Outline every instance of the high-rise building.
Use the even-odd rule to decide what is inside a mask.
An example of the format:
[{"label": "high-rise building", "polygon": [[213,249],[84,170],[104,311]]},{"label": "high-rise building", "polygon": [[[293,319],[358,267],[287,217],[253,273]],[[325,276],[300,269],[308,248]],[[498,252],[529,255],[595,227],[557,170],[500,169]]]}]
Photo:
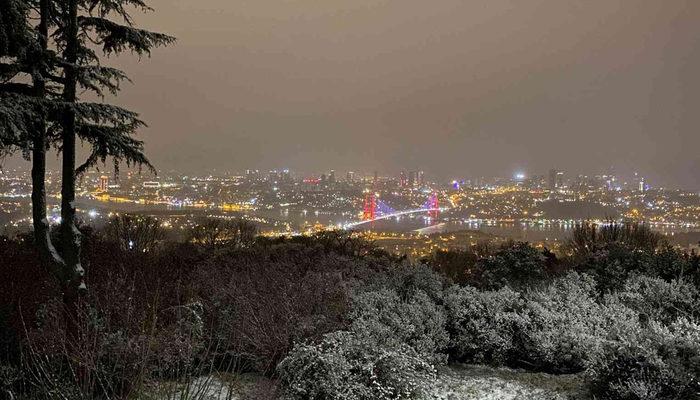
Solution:
[{"label": "high-rise building", "polygon": [[411,187],[415,187],[417,182],[416,177],[417,174],[416,171],[410,171],[409,174],[408,185]]},{"label": "high-rise building", "polygon": [[346,181],[350,183],[354,183],[354,172],[352,171],[348,171],[346,175]]},{"label": "high-rise building", "polygon": [[422,171],[418,171],[418,176],[417,181],[418,179],[418,185],[420,186],[424,186],[425,182],[424,175],[424,171],[420,170]]},{"label": "high-rise building", "polygon": [[399,181],[400,187],[406,187],[408,183],[406,172],[402,170],[400,173]]},{"label": "high-rise building", "polygon": [[285,183],[290,183],[292,182],[292,178],[289,169],[284,169],[281,174],[281,181]]},{"label": "high-rise building", "polygon": [[549,190],[553,191],[556,189],[557,185],[557,172],[554,168],[549,170],[548,182],[548,186]]},{"label": "high-rise building", "polygon": [[335,170],[331,170],[329,176],[329,181],[331,184],[336,183],[336,181]]},{"label": "high-rise building", "polygon": [[561,188],[565,185],[563,183],[564,177],[564,172],[562,171],[557,171],[556,180],[556,186],[557,188]]},{"label": "high-rise building", "polygon": [[378,183],[378,173],[375,169],[374,174],[373,181],[375,184]]},{"label": "high-rise building", "polygon": [[109,186],[109,177],[104,175],[103,174],[100,178],[100,180],[99,187],[100,191],[106,192],[108,190]]}]

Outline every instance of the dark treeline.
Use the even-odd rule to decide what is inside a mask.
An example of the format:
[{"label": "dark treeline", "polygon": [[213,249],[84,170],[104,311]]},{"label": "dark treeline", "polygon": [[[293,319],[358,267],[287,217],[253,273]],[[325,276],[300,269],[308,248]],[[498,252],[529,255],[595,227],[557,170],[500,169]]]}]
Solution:
[{"label": "dark treeline", "polygon": [[439,252],[418,263],[381,251],[357,234],[326,232],[313,237],[267,238],[256,236],[254,226],[244,221],[203,220],[181,243],[167,240],[157,222],[149,217],[120,216],[99,231],[82,228],[82,255],[89,289],[69,319],[64,316],[60,282],[43,271],[30,236],[1,239],[0,248],[0,341],[2,394],[8,398],[49,399],[199,398],[181,394],[153,397],[156,382],[180,382],[179,391],[197,377],[220,373],[257,372],[275,383],[251,394],[252,398],[331,399],[375,399],[428,398],[440,366],[449,363],[477,363],[559,374],[584,373],[590,397],[612,399],[699,399],[700,353],[700,273],[698,256],[673,249],[659,235],[640,225],[582,226],[575,230],[561,257],[517,241],[496,246],[478,245],[469,251]]}]

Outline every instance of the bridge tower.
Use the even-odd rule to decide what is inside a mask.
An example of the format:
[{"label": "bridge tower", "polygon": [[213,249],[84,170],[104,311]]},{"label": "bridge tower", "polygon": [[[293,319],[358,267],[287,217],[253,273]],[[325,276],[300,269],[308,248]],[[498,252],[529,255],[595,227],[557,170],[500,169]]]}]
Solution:
[{"label": "bridge tower", "polygon": [[429,212],[429,216],[434,219],[437,219],[439,216],[439,202],[438,197],[436,192],[433,192],[430,197],[428,203],[428,207],[431,211]]},{"label": "bridge tower", "polygon": [[374,220],[376,217],[376,194],[372,191],[367,191],[365,194],[362,220],[368,221],[369,220]]}]

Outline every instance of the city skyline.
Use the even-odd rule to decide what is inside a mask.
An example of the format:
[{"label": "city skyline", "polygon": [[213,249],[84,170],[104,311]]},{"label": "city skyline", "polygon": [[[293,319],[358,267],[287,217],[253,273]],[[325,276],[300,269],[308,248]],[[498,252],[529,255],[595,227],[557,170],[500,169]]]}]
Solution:
[{"label": "city skyline", "polygon": [[[518,170],[546,172],[550,167],[593,173],[612,167],[630,174],[642,165],[644,174],[671,187],[700,188],[700,137],[696,133],[700,117],[694,110],[700,102],[696,72],[700,67],[699,27],[700,3],[689,1],[631,3],[617,0],[584,5],[577,2],[542,0],[526,2],[494,1],[483,4],[450,0],[434,4],[416,1],[392,2],[367,0],[345,4],[307,1],[283,3],[264,1],[244,4],[220,0],[203,3],[158,0],[152,3],[157,12],[135,16],[137,21],[178,37],[178,43],[152,59],[128,57],[115,60],[133,79],[116,102],[138,110],[150,126],[139,133],[154,164],[161,170],[180,169],[195,172],[283,166],[304,171],[322,168],[392,171],[407,167],[429,170],[445,179],[459,173],[507,175]],[[20,159],[11,159],[7,166],[22,164]]]}]

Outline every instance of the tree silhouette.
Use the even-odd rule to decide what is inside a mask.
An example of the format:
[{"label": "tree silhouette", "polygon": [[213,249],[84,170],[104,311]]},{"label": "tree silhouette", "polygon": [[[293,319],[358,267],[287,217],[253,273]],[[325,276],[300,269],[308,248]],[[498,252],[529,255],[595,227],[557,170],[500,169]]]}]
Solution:
[{"label": "tree silhouette", "polygon": [[[111,157],[117,170],[120,163],[153,168],[143,152],[143,143],[132,136],[145,124],[136,113],[110,104],[81,101],[78,89],[96,94],[104,98],[105,91],[115,95],[119,92],[121,83],[128,79],[125,72],[101,64],[100,50],[104,56],[130,51],[141,56],[150,54],[152,48],[173,43],[174,37],[135,28],[129,10],[152,11],[143,0],[1,0],[0,5],[0,60],[11,60],[0,65],[0,147],[5,154],[20,151],[33,161],[33,192],[32,197],[35,234],[38,246],[68,293],[81,287],[84,272],[80,260],[81,235],[76,226],[75,187],[77,176]],[[45,208],[45,152],[53,144],[62,152],[60,252],[55,251],[51,242]],[[78,138],[92,149],[86,160],[76,167],[76,148]],[[21,76],[31,76],[31,83],[26,83]]]}]

